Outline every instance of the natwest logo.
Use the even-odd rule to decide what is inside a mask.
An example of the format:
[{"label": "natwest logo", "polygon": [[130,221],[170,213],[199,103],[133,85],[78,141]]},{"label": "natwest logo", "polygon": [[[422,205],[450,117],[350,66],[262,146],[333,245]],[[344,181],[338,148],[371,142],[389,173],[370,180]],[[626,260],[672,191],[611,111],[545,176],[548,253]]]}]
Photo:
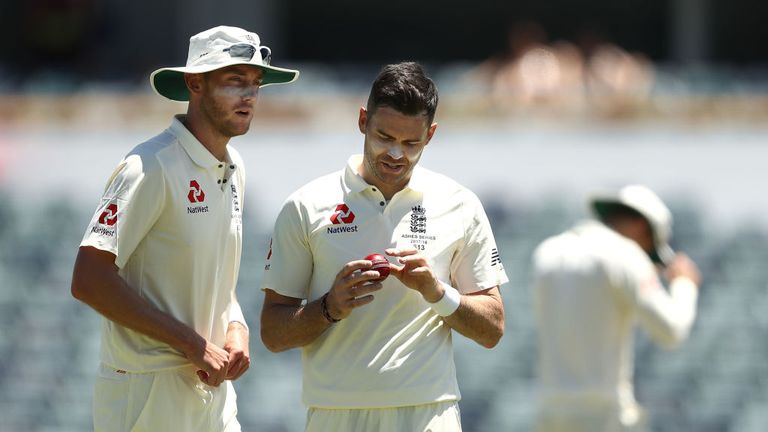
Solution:
[{"label": "natwest logo", "polygon": [[204,202],[205,194],[196,180],[191,180],[189,185],[190,189],[188,193],[188,199],[190,203],[200,203]]},{"label": "natwest logo", "polygon": [[334,214],[329,218],[333,224],[348,224],[353,222],[355,218],[354,214],[349,208],[346,204],[342,203],[337,205]]},{"label": "natwest logo", "polygon": [[98,222],[103,225],[112,226],[116,224],[117,220],[117,215],[118,209],[117,204],[111,202],[106,208],[99,217]]}]

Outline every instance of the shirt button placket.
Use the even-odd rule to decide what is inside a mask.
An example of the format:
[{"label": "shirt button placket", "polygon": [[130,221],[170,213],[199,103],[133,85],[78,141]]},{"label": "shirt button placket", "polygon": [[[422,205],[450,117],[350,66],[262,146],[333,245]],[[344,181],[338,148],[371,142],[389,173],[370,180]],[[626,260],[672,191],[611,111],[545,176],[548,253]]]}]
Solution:
[{"label": "shirt button placket", "polygon": [[382,208],[386,206],[386,201],[382,199],[384,197],[383,196],[376,187],[371,187],[371,191],[380,199],[379,204],[380,207]]},{"label": "shirt button placket", "polygon": [[218,169],[217,171],[216,169],[217,183],[217,184],[221,185],[221,190],[224,190],[224,183],[226,183],[225,173],[226,173],[225,167],[224,163],[220,163],[217,165]]}]

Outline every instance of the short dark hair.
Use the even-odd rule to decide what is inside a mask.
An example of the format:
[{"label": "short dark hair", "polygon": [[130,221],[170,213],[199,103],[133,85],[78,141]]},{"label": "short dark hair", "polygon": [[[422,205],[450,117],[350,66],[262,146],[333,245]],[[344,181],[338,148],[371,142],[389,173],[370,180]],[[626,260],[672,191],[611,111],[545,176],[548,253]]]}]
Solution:
[{"label": "short dark hair", "polygon": [[434,83],[427,75],[423,67],[415,62],[403,62],[384,66],[373,83],[366,107],[369,113],[373,114],[377,108],[386,106],[407,115],[413,115],[426,114],[430,123],[434,118],[438,102],[438,96],[437,89]]}]

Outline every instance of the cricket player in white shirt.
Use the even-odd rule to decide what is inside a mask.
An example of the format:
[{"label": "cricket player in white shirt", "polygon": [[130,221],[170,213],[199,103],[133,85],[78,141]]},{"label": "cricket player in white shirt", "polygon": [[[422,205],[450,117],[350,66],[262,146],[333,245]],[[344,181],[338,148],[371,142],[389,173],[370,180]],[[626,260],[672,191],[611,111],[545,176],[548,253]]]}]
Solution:
[{"label": "cricket player in white shirt", "polygon": [[[265,295],[261,319],[261,337],[267,348],[277,352],[301,346],[303,362],[303,401],[308,408],[306,430],[329,432],[460,431],[459,397],[452,347],[453,330],[491,349],[503,337],[504,311],[498,287],[507,281],[486,214],[477,196],[451,179],[416,165],[438,126],[433,121],[438,99],[436,88],[417,63],[401,63],[385,67],[373,83],[367,106],[359,111],[358,126],[364,137],[364,154],[350,157],[345,169],[310,182],[289,197],[277,219],[262,285]],[[382,281],[373,281],[381,276],[366,257],[373,253],[387,253],[391,275]]]},{"label": "cricket player in white shirt", "polygon": [[259,89],[265,85],[292,82],[299,72],[270,66],[270,52],[254,33],[236,27],[218,26],[191,37],[186,67],[158,69],[149,78],[155,92],[174,101],[189,101],[186,115],[177,115],[167,130],[132,149],[114,171],[83,239],[74,268],[71,294],[103,315],[100,367],[94,394],[94,431],[159,431],[240,432],[233,381],[249,369],[249,331],[234,293],[240,265],[245,174],[242,159],[228,141],[249,131]]},{"label": "cricket player in white shirt", "polygon": [[[539,408],[536,423],[536,432],[598,432],[647,431],[648,417],[635,400],[633,388],[633,328],[637,323],[646,330],[653,340],[666,347],[673,347],[685,339],[694,321],[700,275],[695,263],[682,253],[675,254],[669,246],[672,220],[670,212],[657,195],[642,185],[629,185],[615,193],[593,196],[591,206],[598,220],[582,222],[564,233],[545,240],[535,251],[533,293],[538,336],[538,365]],[[668,290],[660,283],[659,269],[669,282]]]}]

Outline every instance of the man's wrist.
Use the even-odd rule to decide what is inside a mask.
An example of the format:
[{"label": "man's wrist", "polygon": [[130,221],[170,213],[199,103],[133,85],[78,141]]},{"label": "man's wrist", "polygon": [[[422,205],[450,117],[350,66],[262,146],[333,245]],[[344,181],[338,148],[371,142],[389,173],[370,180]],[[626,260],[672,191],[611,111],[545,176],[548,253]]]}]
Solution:
[{"label": "man's wrist", "polygon": [[430,306],[439,316],[444,317],[448,316],[454,313],[460,305],[461,295],[455,288],[439,280],[439,282],[444,292],[444,294],[438,301],[433,303],[429,303]]},{"label": "man's wrist", "polygon": [[249,332],[249,328],[245,323],[238,320],[233,320],[228,323],[228,331],[232,330],[241,329],[247,331],[245,332]]},{"label": "man's wrist", "polygon": [[422,292],[422,297],[429,303],[435,303],[439,301],[443,297],[445,293],[445,289],[441,281],[436,279],[432,288],[427,292]]},{"label": "man's wrist", "polygon": [[182,333],[178,341],[174,344],[172,346],[183,353],[187,358],[191,358],[203,353],[208,342],[205,338],[193,331],[192,331]]},{"label": "man's wrist", "polygon": [[326,321],[331,324],[341,321],[341,319],[337,319],[333,317],[329,311],[328,307],[327,300],[329,294],[327,291],[321,298],[320,305],[322,314]]}]

